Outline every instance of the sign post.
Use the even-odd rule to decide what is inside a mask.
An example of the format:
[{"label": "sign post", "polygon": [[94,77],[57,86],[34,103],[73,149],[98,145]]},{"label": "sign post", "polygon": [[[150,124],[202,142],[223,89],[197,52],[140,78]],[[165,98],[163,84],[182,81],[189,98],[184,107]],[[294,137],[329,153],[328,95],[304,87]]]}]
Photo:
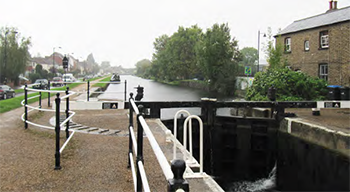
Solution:
[{"label": "sign post", "polygon": [[249,87],[249,77],[248,76],[252,75],[251,74],[251,67],[249,66],[245,66],[245,75],[247,75],[247,83],[247,87]]}]

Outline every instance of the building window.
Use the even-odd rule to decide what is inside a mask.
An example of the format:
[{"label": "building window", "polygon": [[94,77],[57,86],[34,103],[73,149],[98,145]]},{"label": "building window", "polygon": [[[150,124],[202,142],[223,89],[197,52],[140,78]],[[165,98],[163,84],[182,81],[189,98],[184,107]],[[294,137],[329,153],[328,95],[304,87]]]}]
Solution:
[{"label": "building window", "polygon": [[320,34],[320,48],[328,48],[329,46],[329,38],[328,31],[321,31]]},{"label": "building window", "polygon": [[328,79],[328,64],[320,64],[319,67],[319,78],[323,79],[327,81]]},{"label": "building window", "polygon": [[309,46],[309,42],[307,39],[304,43],[304,49],[305,51],[309,51],[310,47]]},{"label": "building window", "polygon": [[291,52],[291,39],[292,38],[289,37],[285,38],[285,52]]}]

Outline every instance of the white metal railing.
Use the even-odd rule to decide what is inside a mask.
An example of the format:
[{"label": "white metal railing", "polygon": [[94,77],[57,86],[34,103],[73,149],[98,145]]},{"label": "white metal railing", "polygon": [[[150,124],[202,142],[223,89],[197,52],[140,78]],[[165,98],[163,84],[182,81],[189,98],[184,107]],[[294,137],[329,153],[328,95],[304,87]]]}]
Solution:
[{"label": "white metal railing", "polygon": [[[69,97],[70,97],[76,94],[76,92],[68,91],[68,87],[66,91],[44,90],[27,88],[27,84],[24,88],[25,93],[25,97],[21,104],[25,108],[25,112],[22,114],[21,118],[25,125],[26,130],[29,124],[37,127],[56,130],[56,151],[55,158],[56,160],[55,169],[60,169],[60,155],[63,151],[75,133],[76,132],[69,129],[69,122],[75,114],[75,112],[69,110]],[[47,126],[32,122],[28,120],[28,113],[29,113],[35,110],[47,112],[56,112],[56,126]],[[56,103],[56,109],[41,109],[41,102],[42,92],[53,93],[57,94],[57,98],[55,99]],[[66,140],[60,149],[59,142],[59,133],[65,125],[66,129],[65,128],[66,133]],[[35,107],[28,104],[28,100],[34,99],[39,97],[39,106]],[[67,103],[66,110],[60,110],[60,104],[62,99],[66,99]],[[66,118],[63,122],[59,122],[60,115],[61,111],[66,113]],[[39,92],[39,95],[33,96],[28,99],[28,91]],[[66,93],[66,95],[61,97],[57,93]],[[69,135],[69,130],[73,133]],[[27,109],[30,108],[30,110]]]},{"label": "white metal railing", "polygon": [[[188,157],[185,152],[184,156],[186,161],[190,163],[193,163],[194,161],[193,153],[192,138],[192,126],[191,119],[197,119],[199,123],[200,135],[199,139],[200,145],[200,172],[202,175],[203,171],[203,131],[203,123],[199,116],[195,115],[189,115],[191,116],[187,117],[184,123],[183,138],[183,140],[184,148],[187,149],[187,124],[189,121],[189,136],[190,154],[192,156]],[[186,159],[189,158],[188,160]]]},{"label": "white metal railing", "polygon": [[[177,111],[177,112],[174,117],[174,138],[177,139],[177,119],[178,115],[182,113],[186,113],[189,117],[191,114],[186,110],[181,110]],[[176,158],[176,143],[174,140],[173,145],[173,160],[177,159]]]},{"label": "white metal railing", "polygon": [[[176,191],[182,190],[183,191],[188,191],[189,189],[188,183],[183,179],[183,172],[185,169],[185,162],[182,160],[174,160],[171,168],[168,161],[157,142],[154,136],[141,113],[142,109],[139,110],[134,101],[131,93],[131,97],[129,100],[129,119],[130,123],[129,128],[129,166],[132,170],[132,174],[134,182],[134,187],[135,191],[142,191],[142,187],[144,191],[150,191],[148,182],[143,163],[143,132],[144,132],[149,141],[152,149],[165,176],[168,181],[168,190],[173,191],[175,186],[181,188],[177,188]],[[136,139],[133,127],[133,113],[135,112],[137,116],[137,141]],[[135,166],[133,162],[133,158],[132,151],[134,151],[136,155],[137,170],[135,174]],[[172,169],[176,171],[173,173]],[[176,178],[174,174],[176,172]]]}]

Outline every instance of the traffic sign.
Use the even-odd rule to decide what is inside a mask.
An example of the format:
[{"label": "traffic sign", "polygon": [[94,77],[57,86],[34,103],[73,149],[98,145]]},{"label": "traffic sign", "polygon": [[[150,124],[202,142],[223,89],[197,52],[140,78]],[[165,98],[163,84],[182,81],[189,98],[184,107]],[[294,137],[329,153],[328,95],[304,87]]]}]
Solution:
[{"label": "traffic sign", "polygon": [[247,66],[245,66],[245,75],[251,75],[251,67]]}]

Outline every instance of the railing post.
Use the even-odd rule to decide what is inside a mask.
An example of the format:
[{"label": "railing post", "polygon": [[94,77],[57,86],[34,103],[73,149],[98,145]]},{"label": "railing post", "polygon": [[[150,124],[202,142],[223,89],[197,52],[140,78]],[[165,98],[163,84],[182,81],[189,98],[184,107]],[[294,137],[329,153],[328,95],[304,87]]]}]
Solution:
[{"label": "railing post", "polygon": [[136,158],[137,172],[137,180],[136,184],[137,188],[136,188],[138,192],[140,191],[141,192],[142,190],[142,181],[140,172],[138,164],[139,161],[142,161],[143,164],[143,128],[140,122],[139,117],[142,116],[143,111],[143,107],[142,105],[138,106],[138,107],[140,114],[137,115],[137,154]]},{"label": "railing post", "polygon": [[25,103],[24,107],[25,119],[24,125],[26,130],[28,127],[28,122],[27,124],[28,116],[28,106],[27,108],[28,100],[28,95],[27,86],[28,88],[27,84],[25,84],[24,93],[25,100],[24,105]]},{"label": "railing post", "polygon": [[48,91],[49,89],[48,96],[48,107],[50,107],[50,80],[48,80]]},{"label": "railing post", "polygon": [[[65,114],[66,112],[66,118],[70,117],[69,116],[69,97],[67,97],[66,100],[66,109]],[[69,122],[71,121],[67,121],[66,126],[66,131],[65,129],[66,133],[66,137],[68,140],[69,136]],[[66,95],[70,94],[69,93],[69,87],[67,87],[66,90]]]},{"label": "railing post", "polygon": [[180,191],[188,192],[189,192],[189,185],[188,183],[183,177],[184,172],[186,167],[185,162],[184,160],[177,159],[173,161],[172,160],[171,167],[174,177],[173,179],[169,179],[168,182],[168,192],[175,192],[179,190],[179,189],[183,189]]},{"label": "railing post", "polygon": [[88,79],[87,86],[87,101],[89,101],[90,87],[90,82]]},{"label": "railing post", "polygon": [[41,110],[42,106],[41,102],[42,100],[42,92],[39,92],[39,107]]},{"label": "railing post", "polygon": [[129,156],[130,153],[133,153],[132,147],[133,149],[132,143],[132,139],[130,129],[131,125],[133,128],[133,108],[131,104],[131,102],[133,99],[133,93],[130,93],[129,104],[129,130],[128,128],[129,132],[129,145],[128,160],[128,164],[127,168],[130,168],[131,166],[131,164]]},{"label": "railing post", "polygon": [[57,97],[55,98],[56,110],[56,123],[55,127],[56,137],[56,144],[55,161],[55,166],[54,170],[59,170],[61,169],[60,162],[60,151],[59,153],[60,145],[60,102],[61,100],[59,96],[61,95],[58,92],[56,95]]},{"label": "railing post", "polygon": [[124,101],[127,101],[127,80],[125,80],[124,94]]}]

